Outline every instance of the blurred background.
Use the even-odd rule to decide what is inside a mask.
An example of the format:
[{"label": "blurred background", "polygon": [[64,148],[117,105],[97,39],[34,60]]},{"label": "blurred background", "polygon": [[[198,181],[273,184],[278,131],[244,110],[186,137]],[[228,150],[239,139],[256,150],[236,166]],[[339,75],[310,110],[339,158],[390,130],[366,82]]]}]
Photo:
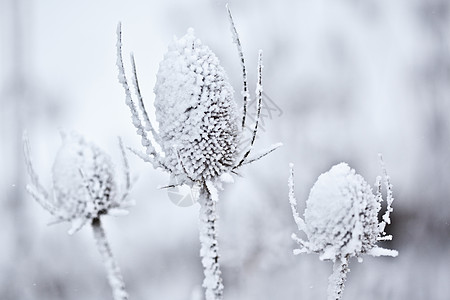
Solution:
[{"label": "blurred background", "polygon": [[[446,0],[333,0],[255,0],[237,1],[229,0],[243,46],[249,72],[250,90],[255,90],[257,50],[264,49],[264,104],[261,131],[255,146],[260,149],[276,142],[283,142],[284,146],[265,158],[244,168],[241,175],[221,193],[219,235],[226,299],[324,299],[332,263],[320,261],[317,255],[292,256],[293,243],[289,235],[297,230],[289,208],[287,182],[289,161],[296,165],[296,195],[302,212],[310,189],[319,175],[338,162],[346,161],[372,185],[380,171],[377,153],[382,153],[394,186],[394,211],[388,231],[395,239],[383,246],[400,251],[397,258],[365,258],[363,263],[352,261],[343,299],[450,299],[450,101],[450,2]],[[139,140],[130,121],[130,113],[124,103],[124,93],[117,79],[115,44],[117,22],[122,21],[124,54],[134,51],[144,99],[153,117],[153,88],[159,63],[174,35],[181,37],[189,27],[195,28],[197,36],[215,52],[227,72],[235,91],[236,101],[241,105],[240,91],[242,87],[239,59],[231,37],[224,0],[116,1],[0,0],[0,300],[112,299],[101,261],[88,225],[72,237],[66,234],[70,224],[47,226],[50,216],[24,191],[27,180],[23,161],[21,135],[25,128],[28,132],[36,168],[44,184],[50,189],[52,163],[60,143],[59,129],[77,130],[109,153],[115,159],[119,175],[121,168],[117,136],[122,136],[126,144],[139,149]],[[129,155],[134,184],[131,195],[138,203],[125,218],[104,218],[106,230],[132,299],[191,300],[201,291],[202,274],[197,228],[198,206],[177,207],[168,199],[167,191],[156,188],[168,183],[168,175]],[[129,58],[125,55],[126,68],[130,70]]]}]

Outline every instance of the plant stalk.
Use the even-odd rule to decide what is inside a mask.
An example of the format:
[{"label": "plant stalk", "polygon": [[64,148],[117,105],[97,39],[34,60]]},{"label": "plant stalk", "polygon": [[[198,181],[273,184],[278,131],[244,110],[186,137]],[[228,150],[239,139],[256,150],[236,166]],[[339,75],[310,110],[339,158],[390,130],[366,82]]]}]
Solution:
[{"label": "plant stalk", "polygon": [[205,289],[205,300],[223,300],[223,286],[219,261],[217,234],[217,224],[218,218],[216,210],[216,202],[213,198],[209,190],[205,186],[201,189],[199,201],[201,206],[200,213],[200,225],[199,223],[201,249],[200,254],[204,271],[204,277],[203,286]]},{"label": "plant stalk", "polygon": [[102,257],[105,267],[109,284],[112,290],[114,300],[128,300],[128,295],[126,291],[124,282],[119,268],[114,258],[103,227],[101,221],[99,217],[93,219],[91,224],[93,229],[94,237],[96,241],[98,249]]},{"label": "plant stalk", "polygon": [[348,256],[336,259],[333,265],[333,273],[329,276],[328,295],[328,300],[339,300],[342,298],[342,294],[345,286],[345,282],[348,271],[349,273],[348,262]]}]

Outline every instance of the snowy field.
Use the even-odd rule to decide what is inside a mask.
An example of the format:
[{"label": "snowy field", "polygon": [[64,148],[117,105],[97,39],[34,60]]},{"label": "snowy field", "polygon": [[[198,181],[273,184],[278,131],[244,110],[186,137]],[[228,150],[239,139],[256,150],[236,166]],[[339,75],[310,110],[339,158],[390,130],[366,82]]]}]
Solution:
[{"label": "snowy field", "polygon": [[[446,0],[359,0],[327,1],[323,0],[235,1],[229,3],[240,36],[248,70],[250,101],[248,123],[255,121],[258,49],[264,50],[263,86],[264,92],[259,132],[254,148],[260,150],[280,141],[283,146],[260,160],[241,168],[233,183],[225,184],[218,203],[218,234],[225,300],[326,299],[328,277],[332,271],[332,262],[319,260],[318,254],[292,255],[297,245],[291,238],[292,233],[300,234],[293,219],[288,194],[289,163],[294,163],[296,196],[301,216],[311,188],[320,174],[345,161],[371,185],[382,172],[377,153],[382,153],[393,187],[392,225],[385,227],[394,240],[379,245],[399,252],[398,257],[365,257],[362,263],[351,257],[343,299],[375,300],[446,300],[450,298],[450,67],[450,2]],[[140,138],[133,127],[116,67],[116,26],[121,21],[125,69],[132,72],[128,53],[134,52],[143,97],[151,119],[156,124],[153,90],[160,62],[174,36],[181,37],[192,27],[196,36],[216,54],[232,85],[237,106],[242,107],[242,70],[223,0],[113,1],[0,0],[0,300],[87,300],[112,299],[102,262],[88,225],[72,236],[67,234],[71,224],[64,223],[47,226],[52,218],[26,191],[27,177],[22,148],[22,131],[27,129],[36,170],[47,189],[52,186],[52,165],[61,143],[60,129],[75,130],[110,154],[119,174],[121,167],[121,153],[116,136],[121,136],[126,146],[141,149]],[[131,299],[201,300],[203,275],[198,234],[198,204],[187,207],[175,206],[172,191],[158,188],[169,184],[170,176],[128,152],[132,185],[130,196],[136,203],[127,216],[102,218],[105,229]],[[249,142],[252,132],[245,129],[243,143]]]}]

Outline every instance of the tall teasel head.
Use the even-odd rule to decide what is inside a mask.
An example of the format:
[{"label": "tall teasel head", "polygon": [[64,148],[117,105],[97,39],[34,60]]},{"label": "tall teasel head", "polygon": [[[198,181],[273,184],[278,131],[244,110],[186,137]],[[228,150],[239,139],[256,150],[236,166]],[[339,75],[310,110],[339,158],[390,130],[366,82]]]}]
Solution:
[{"label": "tall teasel head", "polygon": [[[133,55],[131,54],[132,78],[137,100],[133,100],[124,69],[122,54],[121,24],[118,25],[117,64],[119,71],[119,81],[125,89],[126,103],[131,110],[133,124],[146,151],[142,153],[132,150],[137,155],[157,168],[161,168],[169,172],[177,184],[202,185],[208,181],[221,182],[216,179],[230,178],[229,173],[234,172],[242,166],[257,160],[270,153],[282,145],[278,143],[256,154],[251,153],[256,138],[262,105],[262,50],[258,55],[258,78],[256,86],[257,106],[255,120],[249,145],[243,149],[237,149],[246,123],[247,106],[250,96],[248,90],[246,69],[241,44],[230,11],[228,11],[234,42],[236,43],[241,63],[243,78],[243,113],[240,121],[237,115],[237,110],[233,95],[233,90],[223,69],[214,53],[198,39],[195,37],[193,29],[189,29],[186,35],[178,39],[174,39],[160,64],[155,87],[155,110],[156,118],[159,123],[159,133],[155,130],[146,111],[141,94]],[[160,145],[161,152],[152,144],[155,142]]]},{"label": "tall teasel head", "polygon": [[[250,155],[256,137],[261,110],[262,96],[262,51],[259,52],[258,67],[258,79],[256,87],[257,111],[250,144],[244,149],[238,149],[239,142],[245,123],[249,95],[247,85],[247,75],[240,41],[229,10],[228,11],[234,40],[237,45],[243,73],[243,108],[242,123],[239,122],[232,88],[223,69],[214,53],[194,36],[194,31],[190,28],[186,35],[179,39],[174,39],[160,64],[155,89],[155,112],[159,127],[159,133],[155,130],[146,111],[140,91],[134,58],[131,54],[131,61],[133,73],[132,81],[136,94],[137,102],[133,100],[125,73],[122,55],[121,26],[118,26],[117,57],[117,64],[119,71],[119,80],[125,91],[127,105],[130,109],[134,126],[147,153],[132,151],[156,168],[162,168],[170,173],[174,184],[167,187],[186,185],[198,192],[198,199],[202,208],[200,214],[200,240],[202,245],[200,253],[204,269],[205,278],[203,283],[207,300],[223,300],[223,287],[219,260],[217,236],[217,219],[216,204],[218,200],[218,190],[222,181],[229,181],[232,173],[242,166],[257,160],[278,148],[282,144],[277,144],[255,155]],[[161,153],[154,147],[152,139],[160,145]]]},{"label": "tall teasel head", "polygon": [[[74,133],[62,133],[62,144],[57,153],[52,169],[53,191],[53,199],[51,200],[49,195],[40,183],[32,165],[28,142],[28,138],[24,137],[25,156],[31,183],[27,188],[31,195],[59,221],[68,221],[73,223],[69,233],[73,233],[80,229],[85,223],[106,214],[114,215],[126,213],[125,209],[129,207],[132,203],[126,199],[129,187],[128,165],[124,156],[124,161],[126,168],[126,185],[125,190],[121,190],[112,162],[109,156],[94,144],[86,141],[82,136]],[[122,154],[124,154],[123,147],[121,143]]]},{"label": "tall teasel head", "polygon": [[222,67],[214,53],[198,39],[194,35],[194,29],[189,29],[186,35],[178,39],[174,39],[160,64],[155,89],[155,99],[156,117],[159,124],[159,135],[161,147],[165,154],[165,164],[174,176],[187,176],[194,181],[206,181],[218,177],[222,174],[230,171],[235,164],[239,132],[236,106],[233,96],[233,90]]},{"label": "tall teasel head", "polygon": [[358,174],[345,163],[341,163],[334,166],[327,172],[320,175],[310,192],[304,215],[304,220],[299,217],[296,207],[297,206],[293,191],[293,174],[292,170],[289,183],[290,189],[290,200],[295,220],[300,230],[305,232],[309,241],[304,241],[295,235],[293,237],[301,247],[294,253],[311,252],[319,253],[322,260],[334,260],[349,257],[356,257],[360,259],[363,254],[378,256],[382,255],[397,256],[397,251],[380,248],[376,245],[379,240],[390,240],[393,236],[386,235],[384,230],[386,225],[390,223],[390,213],[392,209],[391,205],[393,200],[392,193],[392,186],[386,172],[384,177],[387,190],[387,209],[381,222],[378,221],[382,198],[381,189],[381,178],[377,177],[377,193],[373,194],[372,189],[362,176]]}]

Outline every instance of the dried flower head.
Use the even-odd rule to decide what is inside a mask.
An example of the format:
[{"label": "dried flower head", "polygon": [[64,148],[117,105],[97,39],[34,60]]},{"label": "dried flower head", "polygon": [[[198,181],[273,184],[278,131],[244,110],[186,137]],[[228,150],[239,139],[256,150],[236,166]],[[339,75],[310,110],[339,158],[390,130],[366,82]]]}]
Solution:
[{"label": "dried flower head", "polygon": [[165,164],[175,176],[187,176],[195,181],[204,181],[216,178],[232,169],[237,158],[238,130],[238,121],[232,88],[223,69],[214,53],[198,39],[194,35],[194,29],[189,29],[186,35],[179,39],[174,38],[159,67],[155,89],[155,99],[156,117],[159,124],[159,135],[162,149],[165,154]]},{"label": "dried flower head", "polygon": [[291,175],[289,181],[289,197],[294,218],[299,230],[304,232],[309,240],[305,241],[293,233],[292,237],[301,248],[294,250],[294,254],[318,252],[321,260],[332,260],[335,264],[332,275],[330,276],[329,299],[340,299],[343,290],[346,274],[348,270],[348,261],[349,257],[355,257],[362,262],[362,254],[368,254],[374,256],[398,256],[398,251],[386,249],[377,246],[377,242],[381,240],[391,240],[392,236],[385,234],[385,225],[390,223],[390,212],[392,212],[392,186],[383,164],[384,180],[387,191],[387,209],[383,216],[383,221],[379,222],[378,217],[383,199],[381,191],[381,177],[377,177],[376,183],[377,193],[373,194],[372,189],[362,176],[358,174],[345,163],[341,163],[334,166],[327,172],[320,175],[310,192],[304,215],[304,220],[300,218],[297,209],[297,204],[294,194],[293,168],[291,164]]},{"label": "dried flower head", "polygon": [[304,215],[304,221],[299,218],[296,209],[296,203],[293,194],[292,175],[290,180],[291,194],[291,201],[299,228],[307,234],[308,242],[295,238],[301,246],[295,253],[308,252],[314,252],[319,253],[322,260],[335,260],[341,257],[359,257],[363,254],[368,254],[376,256],[383,255],[395,256],[398,252],[381,248],[376,245],[377,241],[388,239],[392,236],[386,236],[384,231],[386,223],[390,223],[389,214],[392,210],[391,206],[392,200],[392,187],[386,175],[385,180],[388,191],[388,209],[382,222],[378,222],[378,215],[380,211],[382,198],[381,191],[380,178],[377,179],[377,194],[373,194],[372,189],[362,176],[358,174],[345,163],[341,163],[334,166],[326,173],[320,175],[310,192]]},{"label": "dried flower head", "polygon": [[[219,262],[218,245],[216,237],[217,222],[216,204],[218,200],[218,190],[223,182],[232,180],[231,173],[236,173],[237,169],[261,158],[278,148],[281,144],[274,145],[262,152],[250,155],[256,138],[261,111],[262,95],[262,50],[258,54],[258,77],[256,91],[257,103],[257,112],[250,142],[245,149],[237,149],[246,124],[247,104],[249,97],[245,64],[241,44],[230,11],[228,11],[233,36],[240,58],[243,76],[243,112],[240,125],[231,86],[223,69],[214,53],[194,36],[194,31],[190,28],[186,35],[179,39],[175,38],[160,64],[155,89],[155,112],[159,127],[159,134],[154,128],[145,109],[137,78],[137,73],[133,55],[131,57],[133,76],[132,81],[136,92],[137,102],[133,101],[125,73],[122,56],[121,28],[119,23],[118,29],[117,54],[117,65],[119,69],[119,81],[125,89],[126,103],[131,110],[133,124],[146,150],[146,154],[131,150],[156,168],[161,168],[169,172],[174,184],[167,187],[186,185],[198,191],[200,205],[200,228],[201,254],[205,277],[204,283],[206,300],[220,300],[223,296],[223,287]],[[158,144],[161,151],[157,151],[151,138]]]},{"label": "dried flower head", "polygon": [[[40,183],[32,165],[28,141],[25,135],[24,142],[25,156],[29,174],[32,182],[27,188],[31,195],[47,210],[56,217],[56,221],[70,221],[72,226],[68,233],[73,233],[80,229],[85,223],[105,214],[113,215],[124,214],[126,210],[132,203],[126,200],[129,188],[128,164],[124,155],[124,161],[126,168],[126,186],[123,192],[118,184],[113,164],[109,156],[93,144],[88,142],[81,136],[74,133],[62,133],[62,144],[56,156],[52,170],[53,188],[53,200],[50,200],[49,195]],[[125,154],[121,143],[122,154]]]},{"label": "dried flower head", "polygon": [[[155,112],[159,127],[159,133],[155,130],[147,114],[141,94],[133,54],[131,60],[133,73],[132,82],[136,91],[137,101],[133,101],[123,65],[121,33],[120,23],[118,27],[117,62],[119,70],[119,81],[125,89],[126,103],[130,108],[133,124],[141,138],[142,145],[146,148],[146,154],[131,150],[137,155],[157,168],[161,168],[169,172],[177,184],[197,185],[201,186],[208,181],[217,183],[222,179],[242,166],[257,160],[278,148],[281,144],[276,144],[254,155],[250,155],[256,138],[260,116],[262,99],[262,51],[259,52],[258,63],[258,78],[256,90],[257,103],[257,111],[250,143],[243,150],[238,147],[246,121],[247,107],[249,96],[246,70],[240,41],[230,13],[229,14],[233,36],[239,52],[243,74],[243,89],[244,107],[240,125],[232,89],[224,70],[215,54],[196,37],[193,29],[189,29],[185,36],[174,39],[160,64],[155,87]],[[155,141],[159,147],[154,148]]]}]

